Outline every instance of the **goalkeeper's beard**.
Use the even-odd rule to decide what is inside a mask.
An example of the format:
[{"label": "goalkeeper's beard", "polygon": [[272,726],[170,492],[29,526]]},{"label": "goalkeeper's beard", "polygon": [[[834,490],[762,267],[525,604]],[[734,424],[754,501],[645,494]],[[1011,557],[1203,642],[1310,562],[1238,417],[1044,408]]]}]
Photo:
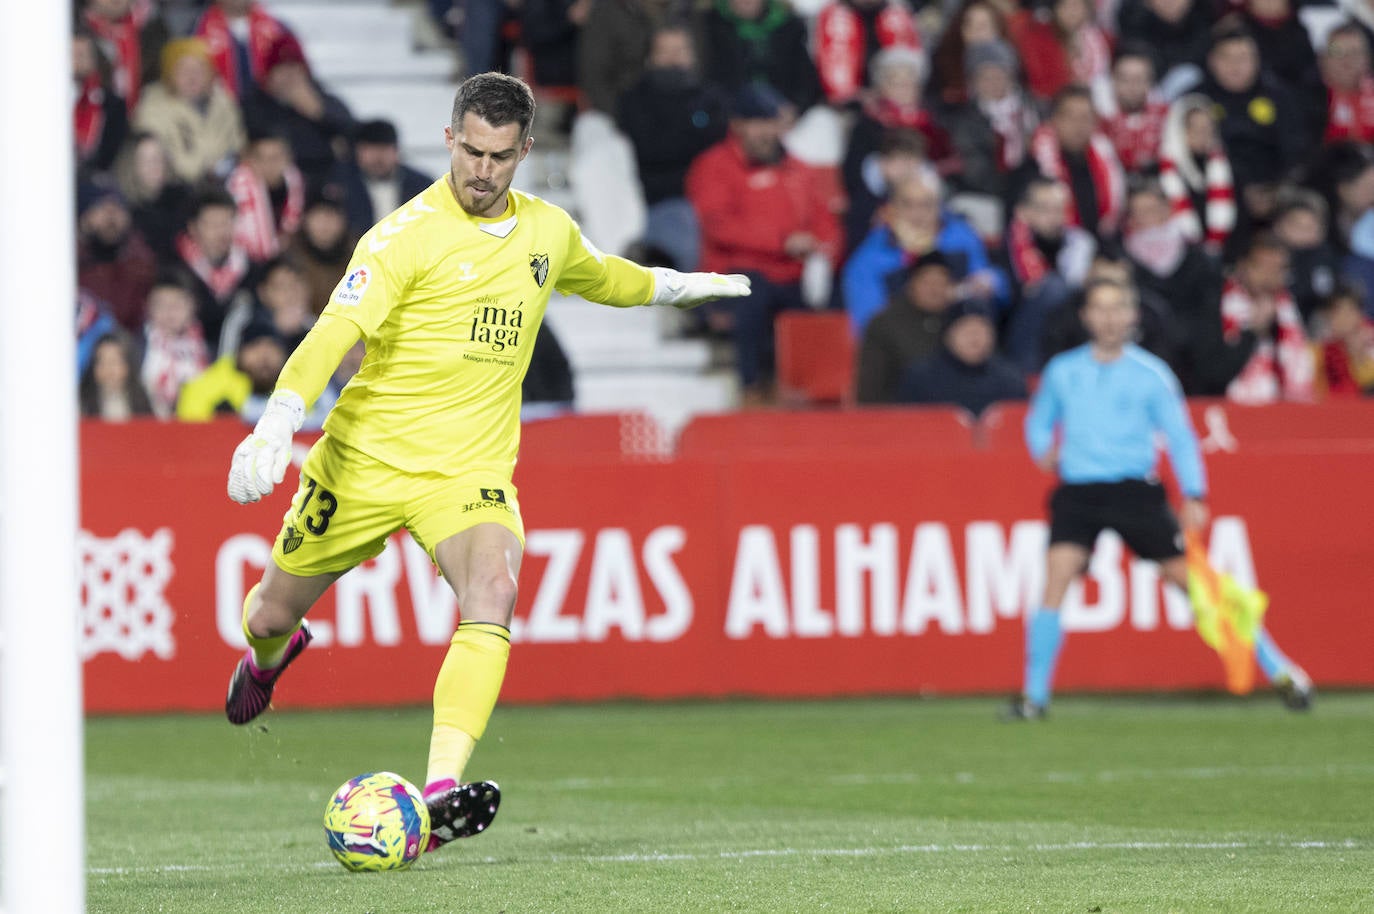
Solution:
[{"label": "goalkeeper's beard", "polygon": [[[509,188],[509,182],[504,186],[499,186],[493,182],[474,179],[460,182],[457,174],[450,168],[449,179],[450,186],[455,198],[463,210],[470,215],[485,218],[500,215],[505,209],[506,192]],[[475,186],[489,191],[479,196],[473,193]]]}]

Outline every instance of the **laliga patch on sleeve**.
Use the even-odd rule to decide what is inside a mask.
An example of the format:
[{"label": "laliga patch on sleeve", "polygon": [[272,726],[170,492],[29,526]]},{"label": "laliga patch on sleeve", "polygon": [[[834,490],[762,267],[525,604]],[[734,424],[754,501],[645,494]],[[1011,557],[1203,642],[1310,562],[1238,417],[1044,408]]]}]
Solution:
[{"label": "laliga patch on sleeve", "polygon": [[359,305],[370,281],[371,276],[370,271],[366,266],[359,266],[344,277],[334,291],[333,300],[343,305]]}]

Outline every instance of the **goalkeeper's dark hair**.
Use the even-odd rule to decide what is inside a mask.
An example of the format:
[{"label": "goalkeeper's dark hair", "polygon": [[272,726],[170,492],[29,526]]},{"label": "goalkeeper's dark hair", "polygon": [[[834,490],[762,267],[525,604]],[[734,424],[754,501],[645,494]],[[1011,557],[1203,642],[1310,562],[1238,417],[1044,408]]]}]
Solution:
[{"label": "goalkeeper's dark hair", "polygon": [[494,72],[486,72],[469,77],[458,88],[452,110],[451,128],[457,134],[465,114],[473,113],[494,127],[501,127],[511,123],[519,124],[521,141],[528,137],[535,110],[535,99],[528,85],[518,78]]}]

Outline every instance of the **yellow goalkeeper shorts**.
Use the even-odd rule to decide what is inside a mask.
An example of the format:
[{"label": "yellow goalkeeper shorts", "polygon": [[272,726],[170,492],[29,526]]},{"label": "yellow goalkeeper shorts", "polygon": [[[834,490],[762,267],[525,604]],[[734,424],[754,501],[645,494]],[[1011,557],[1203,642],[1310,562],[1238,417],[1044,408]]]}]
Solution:
[{"label": "yellow goalkeeper shorts", "polygon": [[400,471],[326,435],[311,448],[301,472],[300,485],[284,518],[282,529],[273,546],[273,557],[278,566],[293,575],[306,576],[345,571],[381,553],[392,533],[405,527],[434,560],[434,547],[447,538],[483,523],[496,523],[510,530],[523,544],[525,536],[516,491],[507,472],[477,469],[454,476]]}]

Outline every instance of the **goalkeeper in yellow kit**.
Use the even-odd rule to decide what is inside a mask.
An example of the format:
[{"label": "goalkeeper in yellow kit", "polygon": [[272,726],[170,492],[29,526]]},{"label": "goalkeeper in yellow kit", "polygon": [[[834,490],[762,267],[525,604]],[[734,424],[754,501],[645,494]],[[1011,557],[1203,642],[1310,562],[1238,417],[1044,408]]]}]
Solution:
[{"label": "goalkeeper in yellow kit", "polygon": [[259,501],[284,479],[293,434],[343,356],[361,338],[367,356],[325,422],[325,434],[310,451],[265,574],[244,600],[244,629],[250,648],[232,674],[225,709],[230,722],[243,725],[267,709],[276,679],[311,641],[303,616],[343,573],[381,552],[390,534],[403,527],[425,548],[456,595],[462,618],[435,683],[433,731],[424,791],[432,822],[431,848],[485,829],[498,809],[499,791],[494,782],[462,783],[463,770],[494,709],[506,666],[525,533],[512,477],[519,445],[520,387],[550,294],[555,290],[617,307],[648,305],[694,306],[711,299],[749,295],[748,278],[645,268],[597,250],[565,212],[537,197],[509,189],[516,170],[530,149],[534,99],[527,85],[512,77],[486,72],[460,85],[444,140],[451,153],[451,171],[367,232],[317,324],[285,365],[263,418],[234,452],[228,483],[229,497],[240,503]]}]

